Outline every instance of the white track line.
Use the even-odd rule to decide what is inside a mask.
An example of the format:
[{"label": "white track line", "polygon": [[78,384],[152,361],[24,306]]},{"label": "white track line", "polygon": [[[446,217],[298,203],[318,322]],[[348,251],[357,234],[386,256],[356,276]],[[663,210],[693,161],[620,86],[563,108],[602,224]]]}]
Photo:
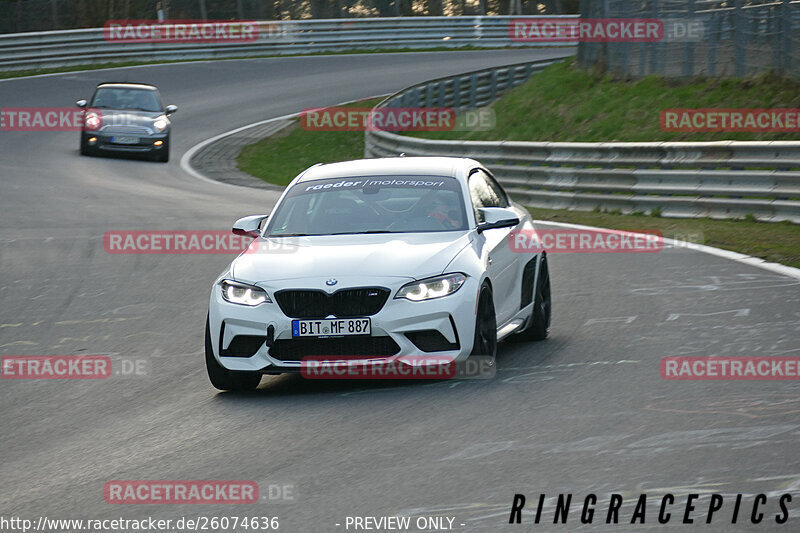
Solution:
[{"label": "white track line", "polygon": [[[231,187],[254,189],[250,187],[222,182],[209,178],[192,168],[189,162],[195,153],[206,146],[223,138],[236,133],[255,127],[276,121],[292,119],[300,116],[301,112],[289,114],[264,120],[225,132],[201,142],[187,150],[181,158],[180,165],[183,170],[192,176],[202,181]],[[387,93],[348,101],[325,107],[332,107],[345,105],[365,100],[385,97],[395,93]]]},{"label": "white track line", "polygon": [[223,182],[209,178],[192,168],[189,162],[196,152],[208,145],[221,139],[239,132],[255,127],[272,122],[296,118],[301,113],[293,113],[261,121],[228,131],[203,141],[195,145],[185,152],[181,158],[180,165],[183,170],[192,176],[204,182],[230,187],[251,189],[255,188]]}]

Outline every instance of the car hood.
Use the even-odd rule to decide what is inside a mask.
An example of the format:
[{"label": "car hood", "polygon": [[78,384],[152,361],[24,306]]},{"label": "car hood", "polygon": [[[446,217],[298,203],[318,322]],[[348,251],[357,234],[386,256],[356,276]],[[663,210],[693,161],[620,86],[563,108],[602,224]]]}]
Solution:
[{"label": "car hood", "polygon": [[258,239],[232,263],[232,276],[238,281],[253,283],[302,278],[362,277],[398,277],[418,279],[441,274],[457,254],[470,243],[470,232],[434,232],[432,233],[323,236]]},{"label": "car hood", "polygon": [[164,116],[162,112],[148,112],[132,110],[93,109],[91,110],[101,114],[104,127],[109,126],[116,126],[120,125],[133,126],[139,126],[151,128],[154,120],[160,116]]}]

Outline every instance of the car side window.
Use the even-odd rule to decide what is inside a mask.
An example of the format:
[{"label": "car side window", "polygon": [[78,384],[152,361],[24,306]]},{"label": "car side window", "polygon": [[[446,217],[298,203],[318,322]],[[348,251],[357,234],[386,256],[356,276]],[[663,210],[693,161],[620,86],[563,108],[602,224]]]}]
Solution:
[{"label": "car side window", "polygon": [[476,219],[480,223],[484,221],[478,208],[491,207],[503,207],[507,206],[507,200],[504,204],[505,196],[499,196],[486,173],[479,169],[476,169],[469,175],[468,186],[473,207],[475,210]]},{"label": "car side window", "polygon": [[487,182],[494,192],[500,203],[499,207],[510,207],[510,203],[507,195],[503,189],[495,179],[492,175],[487,172],[480,171],[486,178]]}]

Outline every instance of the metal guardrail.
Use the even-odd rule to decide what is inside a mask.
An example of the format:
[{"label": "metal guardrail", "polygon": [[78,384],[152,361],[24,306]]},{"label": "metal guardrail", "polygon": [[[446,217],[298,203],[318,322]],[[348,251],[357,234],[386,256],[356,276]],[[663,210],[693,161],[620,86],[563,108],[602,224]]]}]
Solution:
[{"label": "metal guardrail", "polygon": [[[732,141],[695,143],[679,142],[617,143],[440,141],[411,137],[385,131],[366,131],[365,136],[365,157],[390,157],[404,153],[409,156],[449,156],[474,158],[487,165],[510,194],[528,205],[549,208],[588,210],[599,209],[649,213],[656,212],[669,217],[741,218],[751,214],[762,220],[800,222],[800,142],[750,142]],[[405,89],[381,102],[378,107],[417,106],[468,108],[483,106],[510,88],[518,85],[554,61],[536,62],[507,66],[431,81]]]},{"label": "metal guardrail", "polygon": [[[576,45],[578,43],[529,43],[512,41],[509,36],[509,23],[513,16],[467,16],[463,17],[420,17],[270,21],[259,21],[259,38],[251,42],[182,43],[170,42],[134,42],[116,43],[105,40],[102,28],[10,34],[0,35],[0,70],[33,69],[88,64],[140,61],[208,59],[378,49],[402,49],[478,47],[531,47]],[[576,18],[577,14],[544,18]]]}]

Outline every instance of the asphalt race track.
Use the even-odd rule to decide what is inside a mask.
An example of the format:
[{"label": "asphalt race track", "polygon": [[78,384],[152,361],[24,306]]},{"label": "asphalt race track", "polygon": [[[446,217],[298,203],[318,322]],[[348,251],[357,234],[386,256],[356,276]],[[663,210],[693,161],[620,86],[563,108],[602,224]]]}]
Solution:
[{"label": "asphalt race track", "polygon": [[[572,493],[577,501],[594,492],[601,501],[616,492],[626,497],[620,520],[629,523],[636,497],[644,492],[655,501],[668,491],[684,502],[688,493],[698,493],[694,527],[681,524],[683,508],[676,502],[671,529],[797,531],[800,514],[800,399],[797,381],[666,381],[659,376],[659,359],[671,355],[800,355],[800,279],[680,247],[653,254],[551,254],[554,316],[550,339],[539,343],[505,342],[500,346],[496,379],[428,382],[305,381],[295,376],[264,377],[256,394],[219,394],[208,382],[203,360],[203,329],[210,284],[232,257],[225,255],[118,255],[105,253],[101,238],[109,230],[185,229],[226,230],[239,216],[269,212],[278,194],[203,182],[184,172],[179,163],[182,154],[199,142],[233,128],[308,108],[391,92],[425,79],[564,52],[500,51],[305,57],[194,63],[65,74],[0,82],[0,107],[70,106],[101,81],[138,81],[159,85],[166,104],[178,104],[169,165],[125,159],[79,157],[76,132],[2,132],[0,145],[0,355],[108,355],[113,359],[146,359],[146,375],[114,376],[104,380],[2,380],[0,389],[0,515],[30,518],[172,518],[206,516],[277,516],[284,532],[345,531],[346,516],[450,516],[455,532],[552,530],[554,501],[547,499],[541,525],[532,524],[538,494]],[[263,502],[250,505],[110,505],[103,498],[103,485],[110,480],[256,480]],[[646,526],[604,525],[604,505],[599,504],[594,525],[580,525],[578,508],[559,529],[606,531],[658,529],[657,506],[648,510]],[[515,492],[528,497],[522,526],[507,524]],[[726,504],[709,527],[705,522],[711,492],[724,494]],[[793,494],[789,523],[777,526],[778,494]],[[753,500],[760,492],[767,495],[762,525],[748,523]],[[269,485],[292,486],[291,496],[270,501]],[[729,523],[735,494],[744,494],[738,525]]]}]

